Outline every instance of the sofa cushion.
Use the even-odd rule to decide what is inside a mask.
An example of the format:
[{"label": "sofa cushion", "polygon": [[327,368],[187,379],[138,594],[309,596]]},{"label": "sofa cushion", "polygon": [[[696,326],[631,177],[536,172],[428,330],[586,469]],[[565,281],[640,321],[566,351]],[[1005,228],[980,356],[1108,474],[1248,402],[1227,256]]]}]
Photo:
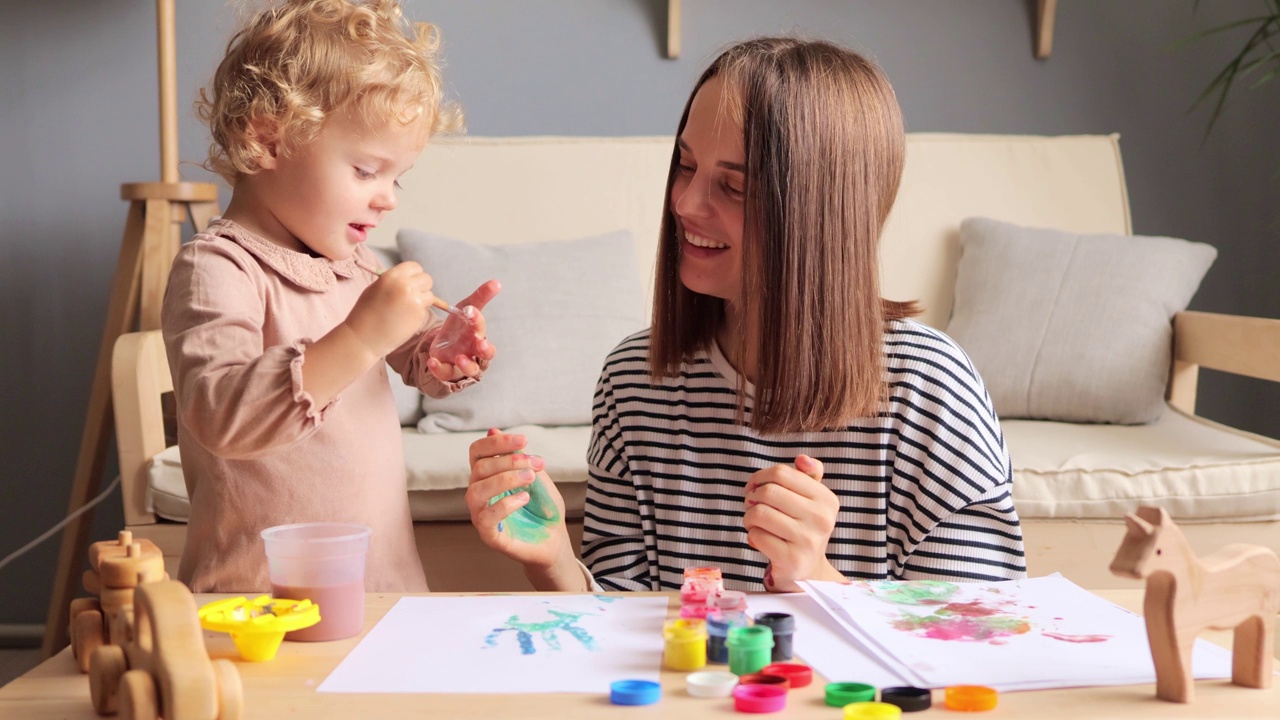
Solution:
[{"label": "sofa cushion", "polygon": [[[1022,519],[1115,519],[1143,504],[1164,506],[1181,522],[1241,522],[1280,519],[1280,442],[1170,410],[1155,423],[1136,426],[1110,426],[1019,420],[1001,422],[1014,464],[1014,496]],[[414,521],[466,521],[469,517],[464,498],[469,476],[467,447],[484,432],[428,434],[404,429],[410,508]],[[589,442],[590,426],[554,427],[523,426],[509,429],[528,436],[530,451],[542,456],[566,503],[567,517],[581,518],[586,486],[585,452]],[[176,445],[156,456],[151,463],[149,497],[156,513],[170,520],[185,521],[190,513]]]},{"label": "sofa cushion", "polygon": [[[403,435],[406,458],[411,514],[416,521],[470,520],[465,501],[465,492],[469,482],[468,450],[471,443],[485,436],[485,431],[446,433],[424,433],[405,430]],[[546,471],[556,484],[565,500],[567,518],[581,518],[587,480],[586,465],[586,452],[589,445],[591,428],[587,425],[555,427],[525,425],[508,428],[506,432],[525,435],[528,441],[526,451],[540,456],[546,461]]]},{"label": "sofa cushion", "polygon": [[190,514],[190,504],[181,465],[179,447],[175,445],[167,448],[154,456],[148,467],[148,486],[145,501],[146,509],[165,519],[181,522],[188,522]]},{"label": "sofa cushion", "polygon": [[[468,448],[471,443],[484,436],[486,432],[433,433],[428,434],[407,428],[402,431],[406,463],[407,487],[412,518],[416,521],[468,521],[469,513],[465,503],[465,494],[469,481]],[[581,518],[587,477],[585,459],[590,439],[590,425],[558,427],[521,426],[510,428],[508,432],[526,435],[528,452],[544,457],[548,473],[565,499],[567,518]],[[147,501],[149,510],[168,520],[187,522],[190,515],[190,505],[183,477],[178,446],[171,446],[155,456],[149,464]]]},{"label": "sofa cushion", "polygon": [[573,240],[491,246],[473,244],[413,230],[402,230],[397,237],[402,258],[419,262],[434,277],[437,295],[458,303],[483,282],[494,277],[502,282],[503,290],[484,310],[487,333],[499,352],[480,384],[441,399],[423,398],[425,414],[418,427],[424,432],[467,431],[531,424],[547,426],[589,424],[592,400],[603,360],[621,339],[645,326],[644,291],[634,269],[637,262],[634,238],[626,231]]},{"label": "sofa cushion", "polygon": [[1021,518],[1117,519],[1143,504],[1163,507],[1181,522],[1261,521],[1280,519],[1280,442],[1241,431],[1169,408],[1157,422],[1145,425],[1111,426],[1008,419],[1001,423],[1015,468],[1014,495]]},{"label": "sofa cushion", "polygon": [[946,332],[966,350],[985,381],[999,417],[1128,424],[1152,422],[1163,412],[1172,340],[1171,318],[1188,304],[1217,253],[1213,246],[1169,238],[1109,235],[1088,235],[1022,227],[985,218],[968,218],[960,225],[961,257],[957,272],[954,308]]}]

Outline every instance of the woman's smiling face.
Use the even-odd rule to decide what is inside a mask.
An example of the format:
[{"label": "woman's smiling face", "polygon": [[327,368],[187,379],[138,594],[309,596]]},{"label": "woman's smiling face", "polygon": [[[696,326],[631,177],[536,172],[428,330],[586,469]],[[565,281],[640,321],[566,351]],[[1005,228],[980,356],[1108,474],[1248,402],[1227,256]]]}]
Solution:
[{"label": "woman's smiling face", "polygon": [[691,104],[685,126],[678,139],[679,165],[671,186],[670,206],[675,217],[680,248],[679,274],[682,284],[691,291],[737,303],[741,294],[744,176],[745,162],[742,124],[734,115],[721,77],[710,78],[698,91]]}]

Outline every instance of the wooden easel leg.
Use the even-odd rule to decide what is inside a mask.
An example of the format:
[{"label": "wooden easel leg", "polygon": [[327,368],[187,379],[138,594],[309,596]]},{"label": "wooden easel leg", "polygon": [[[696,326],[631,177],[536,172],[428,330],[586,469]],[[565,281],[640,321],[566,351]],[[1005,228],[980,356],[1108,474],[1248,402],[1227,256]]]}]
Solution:
[{"label": "wooden easel leg", "polygon": [[190,202],[188,205],[192,223],[197,233],[202,232],[206,229],[213,218],[219,214],[219,209],[216,202]]},{"label": "wooden easel leg", "polygon": [[[69,505],[69,512],[77,510],[99,492],[106,451],[112,428],[111,379],[111,361],[114,344],[118,336],[129,329],[137,312],[145,219],[143,203],[135,200],[130,205],[107,311]],[[85,556],[91,513],[85,513],[71,522],[64,531],[42,648],[44,657],[49,657],[68,643],[69,602],[78,592],[76,585]]]},{"label": "wooden easel leg", "polygon": [[145,200],[145,228],[142,244],[140,313],[139,318],[139,331],[160,329],[161,308],[169,271],[177,251],[173,214],[170,201],[162,199]]}]

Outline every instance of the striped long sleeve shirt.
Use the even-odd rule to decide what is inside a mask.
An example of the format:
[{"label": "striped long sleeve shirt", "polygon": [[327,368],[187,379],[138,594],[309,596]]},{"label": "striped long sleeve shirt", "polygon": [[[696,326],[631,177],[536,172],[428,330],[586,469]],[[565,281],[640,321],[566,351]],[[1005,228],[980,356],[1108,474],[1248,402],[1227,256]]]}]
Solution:
[{"label": "striped long sleeve shirt", "polygon": [[[648,365],[649,330],[628,337],[607,357],[595,394],[582,553],[584,563],[601,587],[608,590],[668,590],[680,588],[685,566],[720,566],[727,588],[762,592],[767,559],[747,544],[743,523],[745,483],[754,472],[776,464],[792,464],[802,452],[824,463],[823,483],[840,499],[841,507],[827,550],[828,560],[849,579],[899,579],[1002,580],[1026,576],[1022,536],[1011,494],[1011,463],[990,399],[970,360],[948,336],[913,321],[890,321],[884,333],[888,404],[877,417],[859,419],[837,430],[761,435],[738,416],[738,375],[715,344],[684,362],[678,376],[652,381]],[[751,387],[748,383],[744,418],[750,418]]]}]

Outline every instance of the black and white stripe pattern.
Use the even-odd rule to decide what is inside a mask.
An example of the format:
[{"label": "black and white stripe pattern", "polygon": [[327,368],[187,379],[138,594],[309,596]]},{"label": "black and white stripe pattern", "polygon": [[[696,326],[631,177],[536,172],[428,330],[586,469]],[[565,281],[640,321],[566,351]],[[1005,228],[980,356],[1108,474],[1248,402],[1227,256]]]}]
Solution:
[{"label": "black and white stripe pattern", "polygon": [[686,566],[720,566],[729,588],[762,592],[766,559],[748,545],[742,524],[744,484],[752,473],[775,464],[792,464],[801,452],[823,461],[825,483],[843,503],[828,549],[829,561],[848,578],[1002,580],[1026,576],[1021,533],[1011,494],[1011,465],[988,394],[967,356],[947,336],[913,321],[893,321],[884,335],[890,400],[882,416],[860,420],[838,431],[762,435],[737,422],[737,375],[716,347],[682,364],[679,376],[654,384],[649,377],[647,329],[626,339],[608,356],[595,393],[582,557],[598,583],[606,590],[678,590]]}]

